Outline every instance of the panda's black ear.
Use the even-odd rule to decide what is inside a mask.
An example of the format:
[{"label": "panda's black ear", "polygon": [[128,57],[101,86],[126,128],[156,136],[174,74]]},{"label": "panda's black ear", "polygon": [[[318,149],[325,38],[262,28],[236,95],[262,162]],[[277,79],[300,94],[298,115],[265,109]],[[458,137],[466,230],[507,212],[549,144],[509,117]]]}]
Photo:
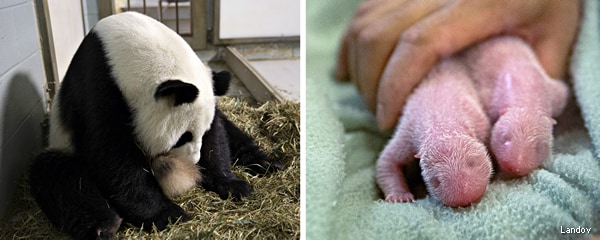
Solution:
[{"label": "panda's black ear", "polygon": [[174,106],[177,106],[186,103],[192,102],[197,98],[199,91],[197,87],[191,84],[183,82],[179,80],[167,80],[158,86],[154,95],[155,99],[158,100],[165,97],[174,99]]},{"label": "panda's black ear", "polygon": [[221,96],[225,95],[228,90],[231,78],[231,74],[227,71],[222,71],[218,72],[212,71],[212,77],[214,88],[214,94],[217,96]]}]

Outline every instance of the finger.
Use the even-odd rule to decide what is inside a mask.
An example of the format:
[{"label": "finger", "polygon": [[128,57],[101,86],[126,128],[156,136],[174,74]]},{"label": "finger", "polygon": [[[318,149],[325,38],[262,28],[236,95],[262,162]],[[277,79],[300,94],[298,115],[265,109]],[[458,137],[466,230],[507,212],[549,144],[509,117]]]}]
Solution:
[{"label": "finger", "polygon": [[561,79],[565,76],[568,59],[569,49],[564,46],[571,46],[566,43],[565,39],[547,39],[540,42],[535,43],[534,49],[536,56],[542,67],[550,77],[557,79]]},{"label": "finger", "polygon": [[377,91],[377,87],[379,83],[379,78],[394,47],[395,40],[393,40],[393,37],[387,38],[383,38],[380,36],[385,34],[385,29],[380,25],[376,25],[361,34],[357,40],[353,42],[354,55],[350,61],[355,61],[354,68],[355,72],[353,76],[356,85],[370,111],[374,112],[375,103]]},{"label": "finger", "polygon": [[431,1],[423,2],[411,1],[400,7],[394,6],[394,10],[379,18],[357,35],[352,43],[355,56],[348,61],[356,61],[355,67],[356,73],[350,78],[356,78],[357,87],[363,97],[368,108],[375,113],[375,105],[377,97],[377,89],[379,84],[379,80],[389,58],[393,51],[398,39],[403,31],[417,21],[432,13],[440,6],[441,1]]},{"label": "finger", "polygon": [[378,89],[376,114],[379,128],[385,130],[393,128],[396,124],[397,119],[401,113],[401,109],[404,105],[407,97],[415,86],[421,81],[421,79],[433,65],[437,59],[430,53],[425,53],[426,49],[418,50],[417,46],[404,46],[395,50],[383,74],[381,82]]},{"label": "finger", "polygon": [[[390,129],[396,124],[406,100],[412,89],[416,86],[439,59],[454,53],[473,43],[495,34],[499,33],[503,30],[504,22],[503,9],[493,8],[483,8],[474,4],[467,4],[463,5],[455,5],[442,9],[416,24],[403,33],[385,69],[378,89],[377,110],[378,125],[382,129]],[[482,9],[487,9],[486,13],[481,13]]]},{"label": "finger", "polygon": [[381,18],[398,7],[396,6],[403,4],[403,1],[377,0],[372,0],[361,3],[357,9],[355,16],[346,33],[345,39],[346,51],[340,55],[345,55],[346,59],[340,63],[345,65],[346,70],[342,65],[338,70],[339,76],[344,77],[344,69],[347,75],[345,77],[351,79],[356,85],[363,98],[365,92],[370,96],[366,99],[373,99],[375,90],[368,86],[364,87],[364,85],[378,84],[376,83],[370,83],[371,79],[362,77],[366,74],[362,70],[365,62],[373,67],[374,64],[364,58],[364,52],[369,52],[378,47],[375,47],[366,45],[365,42],[369,43],[372,30],[372,25],[382,20]]},{"label": "finger", "polygon": [[354,83],[358,90],[358,92],[362,94],[362,91],[360,83],[358,80],[358,67],[357,69],[358,63],[358,59],[356,58],[360,57],[358,50],[359,49],[356,45],[356,41],[353,39],[349,39],[348,42],[348,56],[347,61],[349,69],[348,70],[349,75],[351,81]]},{"label": "finger", "polygon": [[543,25],[535,28],[542,28],[546,31],[539,31],[546,34],[537,37],[532,46],[540,63],[549,76],[556,79],[564,78],[566,74],[571,47],[575,40],[580,14],[579,1],[570,2],[567,4],[559,0],[559,6],[551,10],[560,11],[562,17],[556,17],[557,15],[550,14],[548,21],[541,21],[539,25]]},{"label": "finger", "polygon": [[336,65],[335,70],[335,78],[339,81],[349,81],[348,64],[348,42],[347,35],[343,37],[343,38],[338,52]]},{"label": "finger", "polygon": [[391,15],[400,11],[407,5],[411,4],[410,0],[407,4],[405,0],[371,0],[362,3],[358,7],[354,17],[353,24],[351,31],[350,31],[353,35],[355,37],[362,31],[369,28],[373,23],[381,22],[386,16]]},{"label": "finger", "polygon": [[[368,25],[379,20],[378,18],[394,7],[393,5],[401,4],[401,1],[371,0],[362,3],[358,6],[354,17],[342,39],[335,69],[335,79],[342,81],[347,81],[353,78],[356,80],[356,74],[349,73],[349,68],[352,69],[357,61],[353,56],[357,55],[348,53],[357,49],[349,47],[349,42],[355,41],[364,29],[368,29]],[[360,71],[354,71],[357,73]]]},{"label": "finger", "polygon": [[[393,4],[398,2],[402,2],[404,1],[392,0],[393,1],[387,0],[369,0],[363,2],[358,6],[355,14],[355,18],[360,18],[364,17],[368,15],[376,15],[380,16],[382,10],[389,9],[390,4]],[[386,7],[381,7],[384,6]]]}]

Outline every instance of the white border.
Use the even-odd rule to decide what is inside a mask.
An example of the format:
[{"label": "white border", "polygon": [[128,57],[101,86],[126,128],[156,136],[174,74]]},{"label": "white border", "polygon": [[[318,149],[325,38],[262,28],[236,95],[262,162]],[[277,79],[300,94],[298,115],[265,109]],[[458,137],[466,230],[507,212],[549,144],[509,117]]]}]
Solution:
[{"label": "white border", "polygon": [[301,0],[300,5],[300,23],[301,27],[300,42],[300,92],[301,97],[300,104],[300,177],[300,239],[306,239],[306,44],[306,0]]}]

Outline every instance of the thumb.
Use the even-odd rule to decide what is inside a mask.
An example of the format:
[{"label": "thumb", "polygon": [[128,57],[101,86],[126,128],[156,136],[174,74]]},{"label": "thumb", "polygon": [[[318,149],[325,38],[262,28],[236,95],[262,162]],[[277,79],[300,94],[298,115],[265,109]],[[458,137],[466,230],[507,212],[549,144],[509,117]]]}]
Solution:
[{"label": "thumb", "polygon": [[569,60],[569,55],[578,30],[577,25],[578,25],[581,12],[581,1],[556,1],[553,6],[546,11],[541,20],[538,20],[537,23],[531,26],[529,32],[532,33],[530,41],[532,47],[540,63],[549,76],[556,79],[560,79],[565,77]]},{"label": "thumb", "polygon": [[570,52],[570,48],[573,40],[568,38],[563,35],[552,38],[546,38],[533,44],[532,47],[541,66],[551,78],[558,79],[564,79],[567,69],[568,61],[568,57]]}]

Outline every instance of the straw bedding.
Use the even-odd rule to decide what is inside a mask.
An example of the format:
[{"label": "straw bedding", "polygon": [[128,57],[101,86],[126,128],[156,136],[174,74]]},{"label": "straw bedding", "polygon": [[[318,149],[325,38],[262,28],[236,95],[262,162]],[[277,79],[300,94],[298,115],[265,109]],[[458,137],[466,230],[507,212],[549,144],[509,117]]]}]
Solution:
[{"label": "straw bedding", "polygon": [[[233,172],[243,179],[249,181],[253,191],[252,196],[241,201],[221,200],[216,194],[200,188],[196,188],[173,200],[185,209],[192,219],[188,222],[173,224],[163,231],[154,230],[147,232],[124,223],[118,234],[119,239],[275,239],[298,239],[300,235],[300,170],[299,103],[281,103],[269,102],[258,106],[245,99],[226,97],[219,99],[219,106],[231,121],[237,125],[244,131],[254,137],[260,146],[273,157],[279,159],[285,165],[285,169],[267,176],[259,177],[248,174],[240,167],[234,167]],[[30,196],[26,176],[24,176],[12,207],[0,224],[0,239],[64,239],[68,237],[52,226]]]}]

